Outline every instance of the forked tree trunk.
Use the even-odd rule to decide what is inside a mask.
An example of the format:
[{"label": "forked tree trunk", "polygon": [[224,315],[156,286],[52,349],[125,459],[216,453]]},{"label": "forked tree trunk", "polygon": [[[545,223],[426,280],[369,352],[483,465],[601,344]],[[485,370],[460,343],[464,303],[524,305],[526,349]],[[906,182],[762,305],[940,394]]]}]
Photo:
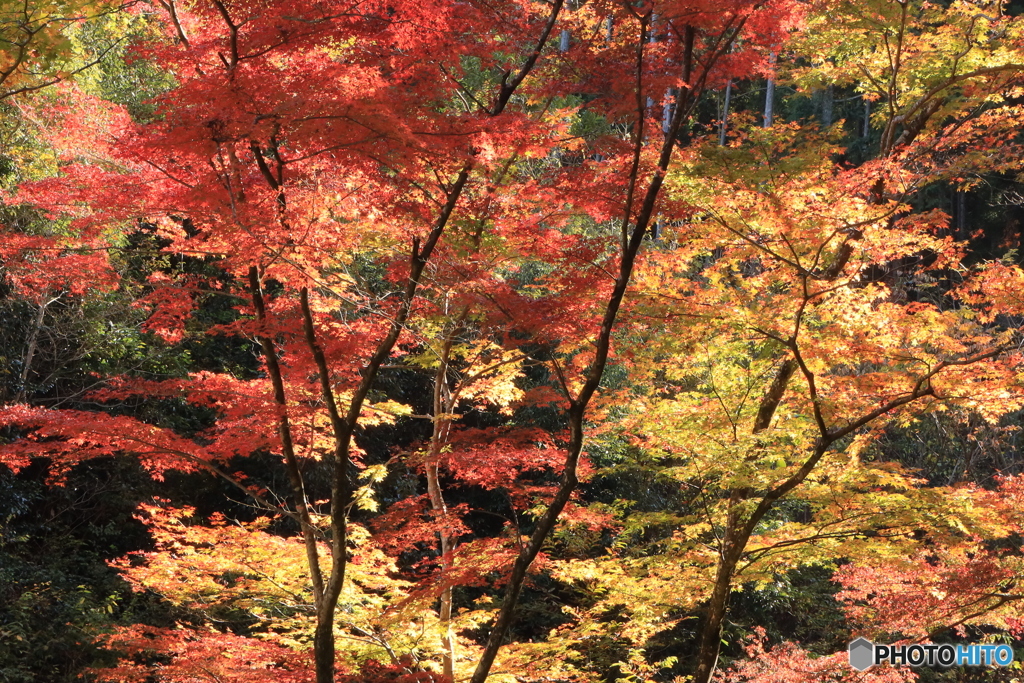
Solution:
[{"label": "forked tree trunk", "polygon": [[344,583],[348,559],[347,540],[347,518],[353,495],[351,480],[351,445],[364,403],[384,363],[390,355],[407,323],[425,267],[448,223],[469,177],[470,169],[468,164],[460,172],[448,193],[448,198],[425,243],[414,237],[412,246],[409,273],[404,293],[389,329],[362,370],[362,376],[349,402],[347,411],[343,417],[336,407],[329,369],[322,350],[317,343],[306,289],[302,290],[301,301],[308,343],[317,365],[323,399],[330,415],[335,443],[331,489],[330,523],[331,535],[331,568],[324,585],[323,596],[317,607],[317,623],[314,638],[314,654],[317,683],[335,683],[335,646],[334,625],[336,609]]},{"label": "forked tree trunk", "polygon": [[[728,605],[728,601],[732,588],[732,582],[738,562],[748,539],[743,537],[737,510],[729,511],[729,521],[724,535],[711,596],[708,602],[699,644],[697,664],[692,683],[709,683],[717,665],[721,646],[722,628]],[[734,496],[734,504],[740,504],[738,497]]]},{"label": "forked tree trunk", "polygon": [[23,357],[19,388],[15,402],[22,402],[27,394],[28,380],[31,373],[31,368],[38,346],[39,336],[44,326],[45,316],[48,307],[62,296],[59,294],[54,298],[47,300],[45,295],[37,310],[34,322],[28,339],[25,353]]},{"label": "forked tree trunk", "polygon": [[[314,655],[317,683],[335,683],[335,647],[334,624],[337,605],[344,582],[347,563],[347,518],[352,496],[350,478],[352,441],[364,403],[384,363],[390,355],[409,318],[426,265],[446,228],[467,184],[473,163],[467,162],[453,183],[445,189],[446,200],[427,238],[422,244],[418,238],[413,238],[408,278],[405,289],[389,328],[362,369],[361,377],[343,416],[337,411],[328,367],[322,351],[316,342],[306,290],[302,297],[308,344],[317,362],[323,398],[331,414],[335,443],[330,514],[331,540],[331,567],[329,577],[324,583],[323,597],[317,607],[317,623],[314,638]],[[564,0],[553,0],[549,16],[535,49],[525,60],[518,72],[504,79],[489,115],[495,117],[502,113],[513,95],[535,66],[560,14]]]},{"label": "forked tree trunk", "polygon": [[[344,585],[348,560],[347,517],[353,498],[351,448],[363,406],[384,364],[407,325],[424,271],[462,196],[474,164],[468,157],[453,182],[440,186],[445,196],[438,215],[425,240],[412,238],[408,275],[386,331],[362,366],[358,383],[342,413],[336,401],[329,365],[318,340],[306,288],[301,291],[301,305],[306,341],[316,363],[322,401],[330,418],[335,449],[331,460],[331,497],[329,519],[330,566],[326,572],[321,569],[317,536],[322,533],[312,525],[306,501],[302,473],[295,454],[282,373],[273,337],[261,329],[259,335],[275,402],[279,406],[278,434],[291,486],[295,511],[284,511],[299,521],[307,551],[307,562],[313,588],[316,617],[313,649],[316,683],[335,683],[335,619],[338,602]],[[548,19],[535,47],[515,73],[506,73],[487,113],[491,118],[501,115],[514,94],[536,65],[550,36],[565,0],[552,0]],[[276,153],[277,174],[270,171],[257,140],[249,140],[255,163],[266,182],[277,194],[277,220],[287,229],[285,164]],[[230,163],[220,170],[229,188],[233,202],[243,203],[247,200],[241,188],[241,164],[232,145],[227,145],[224,150]],[[267,321],[258,265],[252,265],[249,274],[250,293],[260,324]],[[227,10],[219,0],[213,0],[234,32],[238,28],[227,16]],[[239,55],[235,52],[227,64],[231,77]],[[187,45],[187,38],[182,34],[178,37]],[[271,145],[276,152],[276,143],[272,136]],[[173,13],[173,5],[164,4]]]},{"label": "forked tree trunk", "polygon": [[[798,469],[781,483],[757,495],[750,489],[733,489],[730,493],[729,506],[712,593],[707,604],[703,629],[701,634],[693,683],[709,683],[716,668],[721,646],[721,632],[736,571],[754,529],[775,504],[804,482],[833,444],[902,406],[934,394],[929,380],[950,365],[967,365],[999,355],[1005,348],[999,347],[963,360],[940,362],[915,381],[910,390],[839,428],[828,428],[818,398],[814,374],[808,368],[794,339],[787,344],[791,355],[778,369],[775,380],[762,399],[752,432],[756,434],[770,426],[772,416],[783,398],[790,378],[799,371],[806,381],[813,414],[818,427],[819,435],[812,450]],[[840,276],[849,255],[849,238],[839,250],[837,265],[823,274],[825,280],[833,280]],[[741,511],[756,500],[756,504],[746,515]]]}]

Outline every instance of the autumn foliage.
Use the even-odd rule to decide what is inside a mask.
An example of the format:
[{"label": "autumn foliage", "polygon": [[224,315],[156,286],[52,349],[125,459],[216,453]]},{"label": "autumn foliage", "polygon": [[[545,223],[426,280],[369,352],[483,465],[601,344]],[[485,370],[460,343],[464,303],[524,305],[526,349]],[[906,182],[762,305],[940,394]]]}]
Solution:
[{"label": "autumn foliage", "polygon": [[[963,196],[984,184],[1013,186],[1023,158],[1024,25],[1007,3],[819,0],[505,1],[162,0],[110,8],[65,22],[77,45],[124,30],[119,65],[51,43],[51,19],[29,62],[0,43],[0,96],[15,102],[0,115],[31,130],[27,144],[50,163],[3,186],[3,292],[30,311],[16,390],[0,408],[1,462],[13,474],[45,461],[51,487],[107,458],[132,458],[162,490],[136,509],[151,545],[110,561],[137,600],[156,599],[172,618],[111,623],[94,634],[115,660],[88,673],[102,681],[377,681],[528,680],[859,681],[836,648],[852,633],[894,639],[1021,637],[1021,461],[988,481],[958,463],[947,477],[885,455],[886,441],[930,425],[1011,440],[1024,407],[1019,325],[1024,277],[1015,249],[989,253],[969,230]],[[30,391],[48,322],[79,301],[122,301],[139,347],[178,357],[148,370],[92,352],[69,397]],[[748,629],[745,651],[726,639],[748,592],[763,594],[805,572],[820,570],[843,633],[810,650]],[[205,510],[173,498],[182,480],[219,480],[220,497]],[[149,74],[153,95],[140,102],[113,87],[115,71]],[[787,89],[787,116],[753,103],[780,83]],[[886,668],[866,676],[883,683],[914,679],[913,672]],[[95,60],[112,70],[95,82],[76,76]],[[843,100],[863,121],[834,117]]]}]

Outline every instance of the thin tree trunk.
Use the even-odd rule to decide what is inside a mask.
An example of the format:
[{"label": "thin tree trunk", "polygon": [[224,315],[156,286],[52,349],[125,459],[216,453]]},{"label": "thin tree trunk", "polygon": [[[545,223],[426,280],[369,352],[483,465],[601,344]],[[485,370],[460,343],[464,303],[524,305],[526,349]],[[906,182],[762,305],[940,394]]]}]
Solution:
[{"label": "thin tree trunk", "polygon": [[721,632],[736,571],[754,529],[776,502],[805,480],[835,439],[830,437],[819,440],[813,452],[800,469],[783,483],[763,494],[749,517],[744,518],[741,511],[741,505],[750,499],[751,490],[747,489],[734,489],[730,496],[728,517],[720,549],[720,557],[711,596],[708,603],[697,656],[696,670],[691,683],[709,683],[716,669],[721,647]]},{"label": "thin tree trunk", "polygon": [[[447,581],[447,575],[451,572],[454,547],[454,541],[445,529],[447,512],[439,482],[439,459],[443,445],[447,440],[447,432],[450,428],[450,419],[435,418],[434,433],[426,466],[426,474],[428,486],[428,494],[432,509],[435,513],[435,519],[440,522],[439,538],[440,542],[442,581]],[[449,585],[442,590],[440,599],[439,622],[440,620],[443,672],[446,677],[454,679],[455,643],[451,627],[453,588]]]},{"label": "thin tree trunk", "polygon": [[[275,341],[261,330],[257,337],[261,344],[267,367],[267,372],[272,384],[275,402],[280,408],[281,413],[278,419],[278,433],[290,485],[305,547],[307,563],[309,567],[315,608],[320,609],[324,591],[324,583],[320,567],[316,531],[309,512],[302,473],[295,452],[282,373],[277,357]],[[249,272],[250,293],[258,322],[264,327],[268,322],[262,288],[257,268],[251,265]]]},{"label": "thin tree trunk", "polygon": [[[709,599],[698,651],[696,671],[691,683],[709,683],[716,668],[721,646],[721,631],[737,566],[743,556],[750,537],[758,524],[777,502],[803,483],[833,444],[878,418],[933,392],[927,379],[941,371],[946,365],[941,363],[916,382],[911,390],[840,428],[829,429],[819,405],[814,375],[807,367],[794,340],[788,344],[793,357],[780,364],[775,380],[764,396],[752,431],[756,434],[767,428],[785,392],[788,382],[798,369],[806,380],[815,420],[818,425],[819,436],[810,454],[800,467],[783,482],[753,498],[751,489],[733,489],[730,493],[728,516],[720,549],[719,562],[711,595]],[[996,349],[956,363],[961,366],[1000,354],[1003,349]],[[745,519],[742,513],[743,503],[757,499],[757,504]],[[841,267],[826,275],[832,279],[839,275]],[[840,262],[847,257],[840,255]]]},{"label": "thin tree trunk", "polygon": [[47,308],[59,299],[61,294],[53,298],[40,303],[27,343],[26,351],[23,357],[19,389],[15,399],[16,403],[23,402],[27,393],[27,384],[32,365],[38,346],[38,339],[42,329]]},{"label": "thin tree trunk", "polygon": [[[657,22],[658,16],[656,13],[652,13],[650,17],[647,40],[648,43],[653,44],[657,42],[657,38],[655,28]],[[648,95],[647,100],[647,109],[649,110],[653,108],[655,104],[654,99]]]},{"label": "thin tree trunk", "polygon": [[[314,655],[317,683],[334,683],[335,667],[334,616],[344,583],[347,565],[347,517],[352,500],[353,490],[351,483],[351,444],[364,403],[381,368],[393,349],[409,317],[423,271],[453,212],[469,177],[470,168],[467,164],[449,190],[448,199],[426,242],[421,246],[418,238],[413,239],[409,273],[404,294],[388,332],[378,345],[362,371],[362,377],[349,403],[347,412],[343,418],[336,410],[331,416],[335,442],[330,511],[331,545],[331,569],[324,588],[322,601],[317,610],[317,623],[314,635]],[[325,359],[315,342],[315,337],[307,329],[307,339],[317,361],[324,400],[330,410],[334,400]],[[312,327],[307,295],[303,289],[304,314],[307,328]]]},{"label": "thin tree trunk", "polygon": [[674,110],[674,103],[677,98],[677,89],[671,87],[666,94],[662,114],[662,131],[666,136],[670,131]]},{"label": "thin tree trunk", "polygon": [[[720,653],[722,628],[737,566],[743,556],[751,534],[758,523],[778,499],[804,480],[832,441],[824,434],[804,467],[781,485],[765,493],[748,518],[742,516],[741,505],[752,497],[753,490],[735,487],[730,493],[727,521],[719,550],[719,560],[711,594],[706,607],[705,617],[698,648],[695,673],[691,683],[709,683],[716,669]],[[761,398],[751,431],[755,435],[769,429],[773,418],[786,393],[792,377],[801,368],[795,348],[791,356],[781,362],[775,373],[775,377]],[[837,253],[835,263],[820,276],[826,280],[833,280],[841,274],[852,253],[849,236]]]},{"label": "thin tree trunk", "polygon": [[[441,556],[441,580],[446,582],[452,569],[454,546],[454,541],[447,531],[447,509],[439,482],[439,461],[444,448],[448,444],[452,423],[452,415],[456,398],[450,386],[449,375],[451,352],[456,335],[468,314],[468,306],[462,312],[443,340],[437,369],[434,380],[433,399],[433,430],[425,469],[429,499],[436,521],[440,522],[439,537]],[[451,627],[453,588],[449,585],[442,590],[440,597],[439,619],[442,632],[441,638],[443,671],[445,676],[454,681],[455,643]]]},{"label": "thin tree trunk", "polygon": [[861,137],[865,139],[870,138],[870,127],[871,105],[871,101],[865,98],[864,101],[864,117]]},{"label": "thin tree trunk", "polygon": [[[719,551],[719,560],[711,596],[708,602],[698,650],[697,663],[693,683],[708,683],[715,671],[720,653],[722,627],[728,606],[728,602],[737,565],[742,557],[751,532],[759,519],[770,507],[758,513],[760,506],[748,520],[742,518],[740,505],[752,495],[749,489],[736,488],[731,491],[726,526]],[[775,378],[761,399],[758,412],[751,430],[753,434],[759,434],[769,428],[774,415],[786,392],[789,383],[798,366],[793,358],[787,358],[777,368]]]},{"label": "thin tree trunk", "polygon": [[722,146],[726,145],[728,119],[731,101],[732,89],[732,79],[728,79],[724,93],[722,115],[720,123],[719,140],[719,145]]},{"label": "thin tree trunk", "polygon": [[709,683],[716,668],[720,652],[722,629],[736,567],[746,545],[748,538],[742,536],[741,522],[736,506],[742,502],[741,492],[735,491],[730,502],[733,507],[729,512],[728,521],[720,551],[720,557],[712,592],[706,610],[706,614],[699,644],[697,664],[692,683]]},{"label": "thin tree trunk", "polygon": [[955,218],[956,239],[961,240],[968,238],[967,218],[966,191],[959,189],[954,189],[953,195],[954,199],[954,209],[953,213]]},{"label": "thin tree trunk", "polygon": [[[315,528],[312,523],[307,504],[302,475],[294,449],[282,376],[273,339],[264,334],[260,336],[269,375],[273,385],[275,400],[282,410],[278,426],[286,468],[292,488],[306,550],[307,562],[313,587],[316,624],[314,639],[314,657],[317,683],[333,683],[335,650],[334,637],[334,613],[343,582],[347,558],[345,554],[347,525],[343,513],[336,518],[332,515],[332,564],[328,579],[324,581],[320,564]],[[348,483],[348,442],[339,438],[339,433],[345,431],[335,405],[325,358],[316,343],[308,301],[307,291],[303,288],[301,298],[306,336],[318,366],[321,381],[335,431],[335,478],[332,487],[332,514],[338,508],[346,511],[352,488]],[[257,267],[251,266],[249,273],[250,287],[257,318],[261,323],[266,323],[266,311]]]},{"label": "thin tree trunk", "polygon": [[[766,85],[766,92],[764,112],[764,128],[769,128],[773,126],[774,112],[775,88],[775,82],[774,75],[768,78]],[[778,56],[773,51],[770,55],[769,60],[771,67],[774,68]]]}]

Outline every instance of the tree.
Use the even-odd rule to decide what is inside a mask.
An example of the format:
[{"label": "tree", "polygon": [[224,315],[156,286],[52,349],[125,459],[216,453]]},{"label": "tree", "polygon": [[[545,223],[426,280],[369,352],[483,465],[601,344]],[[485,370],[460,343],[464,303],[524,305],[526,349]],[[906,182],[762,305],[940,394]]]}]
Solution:
[{"label": "tree", "polygon": [[[517,8],[518,22],[494,30],[489,6],[453,15],[448,7],[360,7],[360,14],[324,12],[323,6],[231,5],[215,2],[185,11],[171,4],[164,7],[174,40],[151,46],[147,54],[178,75],[180,86],[165,98],[160,121],[135,126],[103,104],[91,110],[111,118],[110,137],[93,145],[97,154],[120,165],[104,168],[81,163],[65,167],[62,179],[36,185],[31,197],[54,210],[82,201],[76,226],[93,229],[142,216],[161,222],[175,249],[222,255],[224,268],[247,281],[255,318],[235,328],[261,340],[273,397],[271,403],[227,376],[157,385],[129,380],[101,395],[108,399],[182,391],[194,402],[207,402],[225,417],[197,444],[141,423],[93,414],[53,415],[13,408],[9,418],[42,434],[90,434],[95,453],[146,448],[154,468],[203,466],[219,471],[217,459],[263,447],[280,449],[291,483],[289,515],[303,530],[317,613],[316,659],[319,681],[333,678],[334,609],[346,575],[348,517],[357,498],[352,483],[352,439],[361,416],[389,409],[365,401],[415,308],[417,291],[460,200],[480,202],[487,192],[473,189],[509,157],[533,156],[557,142],[552,99],[564,81],[557,67],[541,89],[549,100],[534,118],[505,109],[539,63],[563,6]],[[610,169],[587,169],[588,175],[620,174],[609,179],[626,188],[619,269],[614,287],[578,292],[580,273],[550,279],[552,312],[566,305],[601,310],[593,296],[607,296],[592,363],[577,357],[583,383],[561,376],[569,401],[569,436],[561,486],[514,565],[505,602],[476,675],[482,681],[503,638],[526,573],[575,487],[585,410],[600,381],[608,353],[612,328],[681,126],[716,62],[759,6],[741,4],[724,16],[685,7],[660,16],[680,37],[665,54],[645,55],[651,11],[617,10],[626,26],[621,43],[590,40],[588,60],[615,60],[623,51],[636,51],[638,81],[652,68],[656,91],[682,78],[671,124],[657,159],[646,159],[643,105],[635,113],[632,154],[619,154]],[[554,241],[543,232],[574,214],[606,217],[610,207],[591,207],[587,198],[542,224],[533,214],[537,205],[512,206],[516,232],[496,236],[524,258],[579,263],[566,252],[582,243],[571,235]],[[299,448],[311,456],[331,450],[331,566],[321,573],[316,527],[306,499]],[[351,274],[353,251],[382,261],[400,292],[375,301]],[[156,293],[151,329],[172,339],[188,313],[188,294]],[[426,223],[432,228],[413,240],[404,274],[393,250]],[[264,290],[269,280],[301,295],[296,309],[285,295],[268,302]],[[461,84],[480,66],[493,86],[476,92]],[[288,334],[289,315],[302,321],[304,340]],[[355,318],[347,325],[328,314],[339,305]],[[485,210],[479,220],[494,225],[508,219]],[[641,205],[633,205],[646,175],[652,177]],[[252,398],[229,407],[228,395],[247,392]],[[548,244],[530,244],[530,228],[547,237]],[[301,434],[294,426],[312,417],[313,430]],[[593,239],[588,253],[598,255],[605,239]],[[364,355],[361,367],[344,363],[344,357]],[[467,112],[442,103],[460,97]],[[550,334],[542,325],[531,333],[539,340]],[[619,101],[605,95],[612,116]],[[311,372],[319,376],[319,389],[307,382]],[[522,178],[539,189],[546,179]],[[522,45],[521,59],[508,48]],[[23,455],[39,445],[21,446]]]},{"label": "tree", "polygon": [[116,34],[108,34],[112,44],[91,46],[96,52],[84,59],[80,50],[76,50],[71,39],[77,29],[108,14],[121,11],[125,8],[117,2],[54,2],[43,0],[38,2],[4,2],[0,7],[0,101],[47,88],[98,64],[104,54],[118,42]]},{"label": "tree", "polygon": [[[640,287],[633,372],[647,374],[634,401],[641,444],[664,453],[672,475],[695,490],[665,555],[714,569],[709,591],[700,573],[692,590],[706,597],[694,679],[706,683],[716,669],[728,600],[738,581],[757,581],[765,558],[798,557],[811,545],[811,557],[838,539],[866,534],[906,536],[910,526],[933,542],[944,533],[927,516],[907,518],[881,496],[872,497],[857,463],[857,452],[892,421],[909,422],[911,413],[961,407],[994,422],[1021,407],[1013,376],[1019,364],[1013,335],[992,316],[1017,316],[1017,303],[974,297],[967,290],[995,292],[1016,287],[1017,274],[995,266],[977,269],[959,291],[937,282],[967,268],[967,253],[948,236],[947,214],[913,211],[908,200],[923,187],[951,177],[1004,170],[1016,154],[1018,115],[1015,107],[978,104],[986,97],[998,103],[1019,87],[1020,68],[1015,41],[1001,42],[1018,28],[1011,18],[978,14],[983,8],[959,4],[939,24],[928,8],[903,3],[874,6],[819,6],[808,24],[829,28],[805,33],[795,46],[842,46],[832,57],[839,66],[796,69],[801,78],[866,78],[859,86],[888,105],[877,159],[854,168],[836,163],[843,151],[802,125],[765,133],[749,126],[725,149],[709,144],[679,164],[669,187],[689,205],[703,207],[699,222],[683,222],[665,236],[677,246],[651,254]],[[953,514],[957,493],[950,492],[941,521],[964,525],[956,544],[970,543],[970,532],[993,540],[1008,533],[1001,525],[966,530],[973,502]],[[786,497],[803,499],[811,520],[781,526],[770,514]],[[858,557],[853,551],[830,547],[823,557]],[[935,51],[924,47],[951,42],[959,48]],[[990,149],[983,162],[971,150]],[[665,576],[655,573],[649,579],[656,586]],[[893,478],[886,486],[910,488]],[[987,145],[1001,139],[999,152]]]},{"label": "tree", "polygon": [[[155,227],[170,252],[209,260],[220,274],[153,275],[141,304],[153,309],[146,328],[171,344],[185,338],[199,296],[230,299],[239,317],[210,331],[253,339],[261,348],[263,375],[253,380],[210,371],[162,381],[116,376],[91,397],[106,407],[72,412],[9,405],[2,420],[20,437],[3,450],[12,468],[43,454],[63,466],[122,451],[133,452],[158,477],[170,470],[209,470],[293,525],[301,540],[313,609],[313,655],[318,683],[335,680],[337,608],[357,562],[374,554],[358,540],[389,463],[424,469],[430,516],[406,500],[391,513],[412,519],[406,539],[439,546],[438,571],[425,595],[439,597],[445,675],[457,673],[451,635],[452,586],[501,569],[505,591],[471,680],[483,683],[505,641],[528,575],[578,488],[588,420],[609,368],[630,372],[633,438],[679,458],[679,475],[700,489],[704,510],[680,531],[689,546],[687,600],[705,613],[695,666],[697,683],[707,683],[716,666],[728,598],[742,570],[754,574],[798,542],[853,538],[900,506],[860,495],[883,474],[852,462],[873,431],[920,410],[955,404],[993,419],[1019,406],[1013,334],[993,323],[1017,305],[991,292],[1014,292],[1020,271],[992,266],[942,294],[957,302],[907,300],[906,289],[965,266],[962,246],[943,236],[944,215],[909,210],[909,190],[965,170],[980,157],[998,169],[1014,168],[1016,115],[1011,108],[977,109],[987,96],[1012,91],[1011,41],[980,44],[972,14],[956,25],[991,66],[916,63],[897,49],[885,72],[889,112],[878,160],[849,168],[829,137],[797,124],[737,127],[725,148],[701,113],[711,92],[817,49],[786,38],[789,27],[836,12],[859,33],[856,47],[875,59],[892,32],[903,47],[938,25],[901,5],[875,8],[887,22],[867,21],[843,3],[737,2],[589,3],[291,3],[210,1],[193,4],[160,3],[163,35],[136,48],[177,80],[149,117],[133,119],[119,106],[70,90],[59,111],[39,113],[54,144],[67,152],[59,177],[22,187],[20,200],[72,217],[64,256],[97,259],[142,220]],[[526,522],[508,526],[506,537],[461,543],[468,527],[442,491],[443,478],[507,491]],[[205,428],[187,434],[118,413],[123,401],[176,397],[213,414]],[[432,424],[420,457],[371,449],[370,428],[424,417]],[[800,493],[829,532],[802,539],[800,526],[764,527],[783,500]],[[231,458],[262,452],[279,453],[285,488],[248,480],[232,472]],[[387,391],[388,373],[403,368],[431,371],[430,405]],[[862,513],[847,519],[825,503],[846,462],[855,475],[839,493]],[[471,412],[458,398],[475,398],[493,420],[478,428],[456,424]],[[909,285],[889,273],[910,258],[922,262]],[[168,645],[179,652],[212,652],[200,636]],[[832,56],[837,73],[855,73],[853,51]],[[548,421],[524,419],[523,405],[546,406]],[[988,28],[1011,36],[1016,23],[998,16]],[[253,663],[281,654],[254,642]],[[919,522],[905,509],[900,532]],[[520,374],[536,370],[532,392]]]}]

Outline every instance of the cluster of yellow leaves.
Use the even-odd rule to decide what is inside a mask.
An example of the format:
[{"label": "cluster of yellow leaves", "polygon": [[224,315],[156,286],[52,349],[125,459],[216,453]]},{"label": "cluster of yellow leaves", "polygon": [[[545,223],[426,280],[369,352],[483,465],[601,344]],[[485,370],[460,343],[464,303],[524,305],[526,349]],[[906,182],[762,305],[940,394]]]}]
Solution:
[{"label": "cluster of yellow leaves", "polygon": [[[217,516],[205,521],[197,518],[191,508],[176,509],[159,502],[141,505],[139,517],[149,527],[157,547],[153,551],[133,554],[112,563],[136,589],[154,592],[175,605],[201,612],[212,623],[245,623],[253,637],[302,651],[311,647],[314,623],[312,598],[304,547],[300,538],[271,532],[265,518],[246,524]],[[358,549],[348,567],[347,578],[339,604],[341,627],[339,635],[346,643],[343,649],[348,665],[354,666],[368,658],[388,660],[387,648],[399,653],[420,649],[426,624],[396,623],[385,616],[389,608],[406,598],[412,584],[395,578],[393,561],[375,547],[368,531],[357,525],[350,525],[350,540]],[[330,561],[326,544],[320,550],[325,563]]]},{"label": "cluster of yellow leaves", "polygon": [[141,506],[139,518],[149,527],[157,547],[154,551],[130,555],[112,563],[136,589],[153,591],[174,604],[202,611],[215,620],[241,611],[270,631],[265,635],[295,646],[310,639],[308,614],[312,601],[303,548],[293,540],[266,532],[266,521],[245,525],[216,516],[209,525],[200,523],[192,509],[174,509],[158,503]]},{"label": "cluster of yellow leaves", "polygon": [[[86,23],[118,8],[121,3],[115,1],[33,0],[25,2],[6,0],[0,3],[0,100],[21,93],[30,92],[65,78],[85,65],[82,59],[86,47],[74,41],[75,31]],[[115,30],[112,37],[118,37]]]}]

